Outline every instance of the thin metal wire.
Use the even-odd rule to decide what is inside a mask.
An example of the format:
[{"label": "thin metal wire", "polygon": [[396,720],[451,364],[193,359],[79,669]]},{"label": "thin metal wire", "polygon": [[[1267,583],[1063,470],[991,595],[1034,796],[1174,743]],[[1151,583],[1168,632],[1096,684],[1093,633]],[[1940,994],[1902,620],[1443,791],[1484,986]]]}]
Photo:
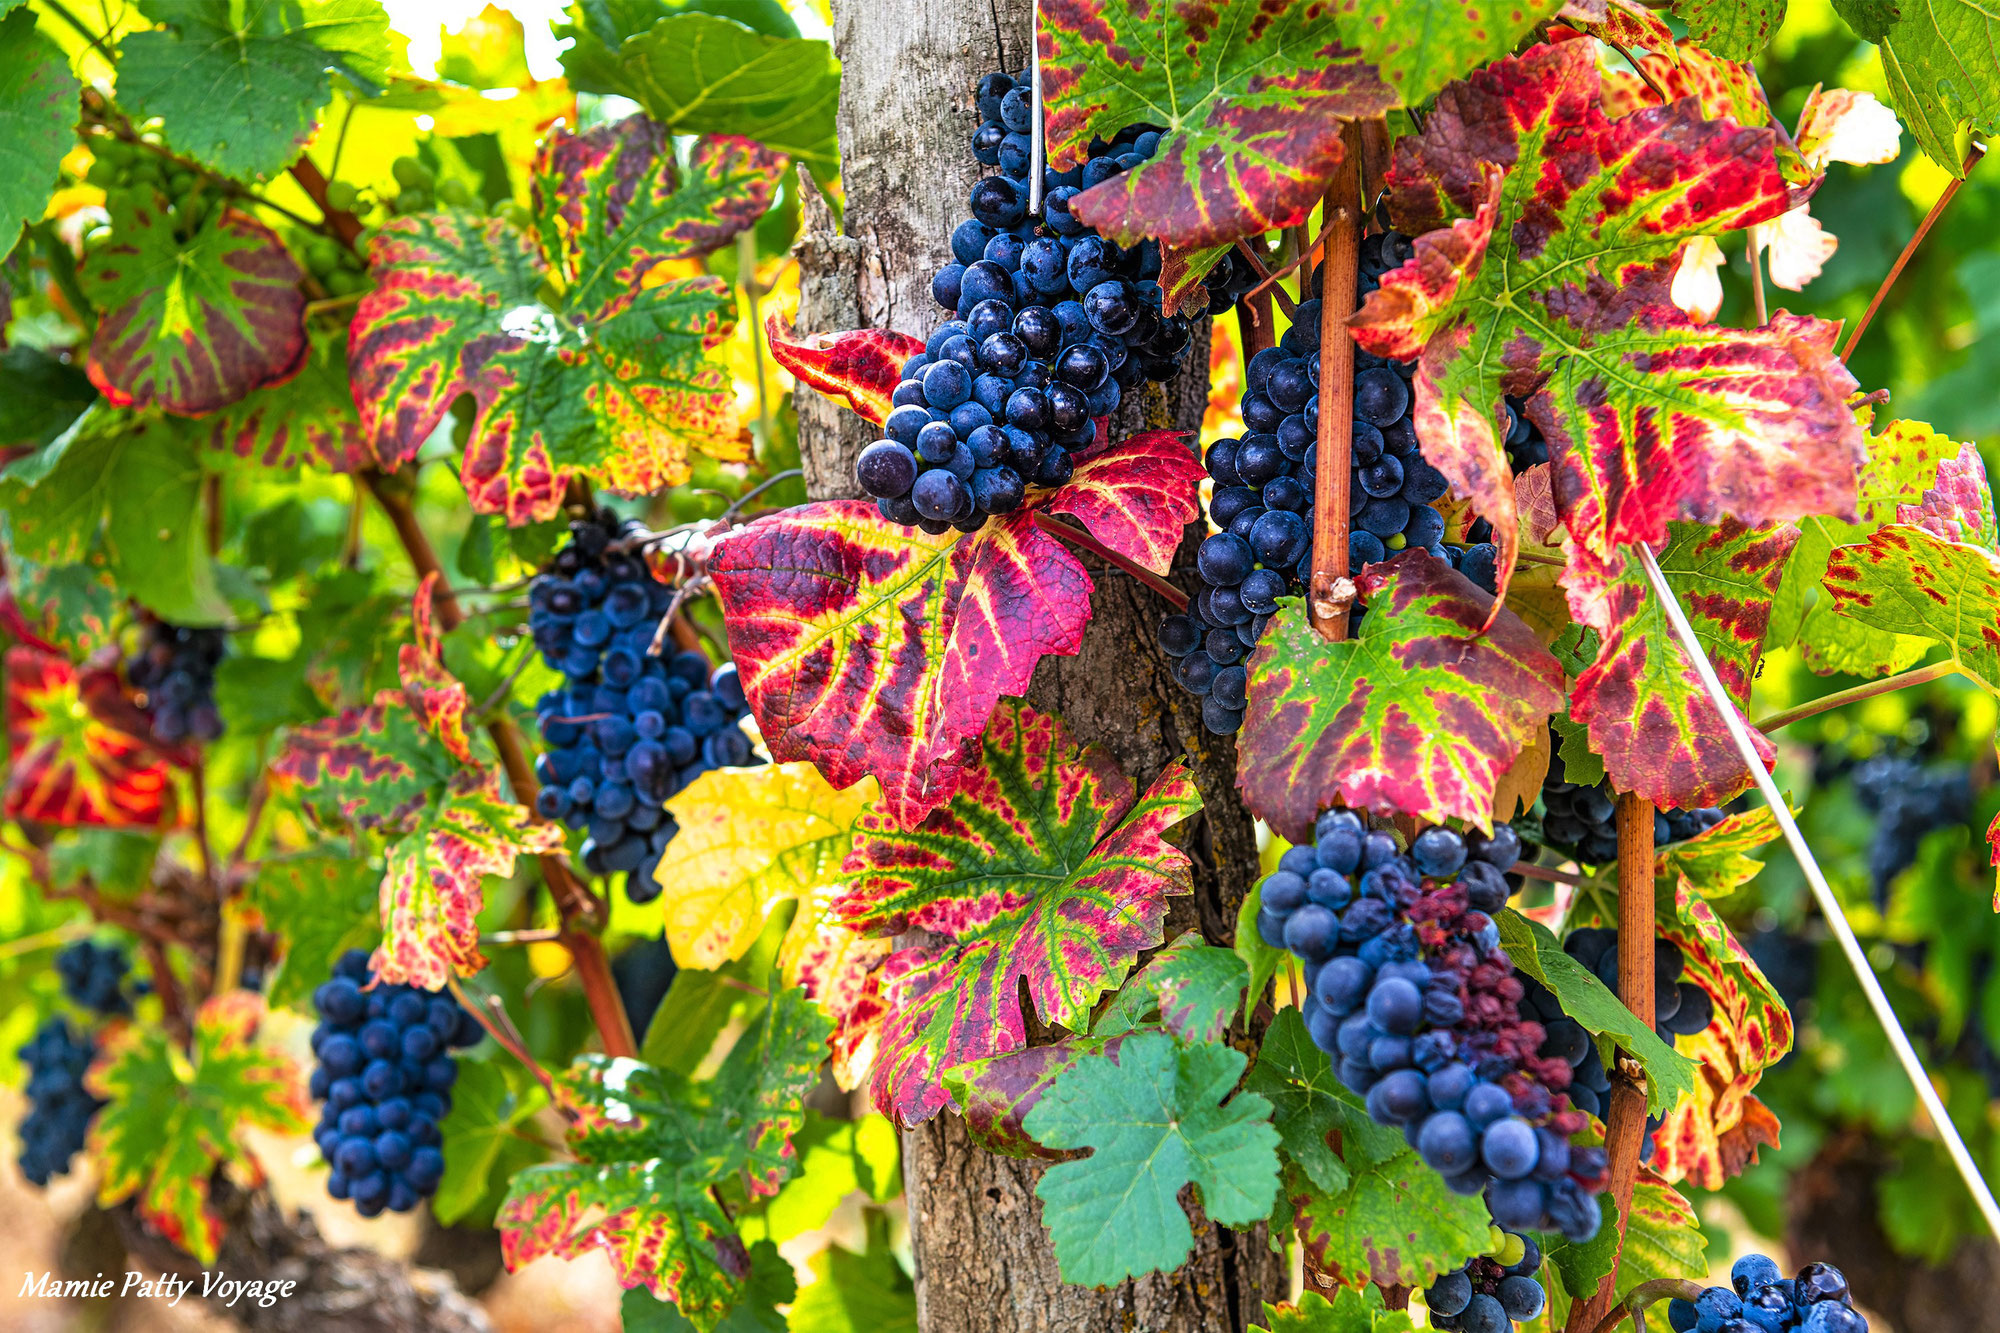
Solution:
[{"label": "thin metal wire", "polygon": [[1029,217],[1038,217],[1042,210],[1045,163],[1045,130],[1044,126],[1042,76],[1039,54],[1039,0],[1035,0],[1031,13],[1030,52],[1031,97],[1032,101],[1031,148],[1028,211]]},{"label": "thin metal wire", "polygon": [[1791,814],[1786,800],[1757,754],[1746,725],[1723,688],[1710,661],[1649,547],[1635,547],[1641,564],[1677,638],[1688,655],[1795,856],[1824,915],[1917,1094],[1993,1235],[2000,1238],[2000,1205],[1981,1174],[1892,1007],[1826,879]]}]

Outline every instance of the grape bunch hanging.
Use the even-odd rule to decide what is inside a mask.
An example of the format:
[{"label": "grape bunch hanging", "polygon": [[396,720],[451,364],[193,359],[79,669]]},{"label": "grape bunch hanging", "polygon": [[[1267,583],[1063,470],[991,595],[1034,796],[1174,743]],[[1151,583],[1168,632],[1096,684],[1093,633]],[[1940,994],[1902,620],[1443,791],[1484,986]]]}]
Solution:
[{"label": "grape bunch hanging", "polygon": [[1305,965],[1304,1019],[1315,1044],[1335,1059],[1342,1084],[1364,1096],[1371,1119],[1397,1128],[1457,1194],[1483,1195],[1494,1223],[1505,1231],[1558,1231],[1579,1244],[1595,1235],[1602,1218],[1597,1198],[1609,1164],[1602,1148],[1570,1143],[1589,1121],[1564,1095],[1572,1082],[1572,1063],[1543,1055],[1545,1027],[1520,1011],[1524,990],[1503,948],[1493,916],[1510,897],[1504,870],[1518,860],[1521,844],[1511,827],[1501,824],[1491,837],[1436,827],[1420,833],[1406,853],[1388,831],[1370,831],[1354,812],[1334,809],[1319,817],[1313,845],[1289,848],[1262,885],[1258,929],[1266,942],[1294,953]]},{"label": "grape bunch hanging", "polygon": [[[21,1150],[18,1160],[25,1179],[44,1187],[52,1176],[66,1174],[75,1153],[83,1147],[92,1117],[105,1104],[87,1091],[82,1080],[97,1052],[97,1034],[89,1029],[77,1030],[65,1016],[46,1019],[30,1040],[16,1051],[30,1073],[25,1090],[31,1107],[20,1128]],[[121,946],[80,939],[64,947],[55,957],[55,966],[66,1000],[101,1017],[124,1017],[133,1012],[126,985],[130,961]]]},{"label": "grape bunch hanging", "polygon": [[1731,1267],[1731,1287],[1709,1287],[1694,1302],[1676,1298],[1669,1302],[1668,1321],[1675,1333],[1840,1333],[1867,1333],[1867,1320],[1852,1308],[1850,1290],[1842,1272],[1829,1264],[1817,1262],[1805,1264],[1792,1279],[1784,1278],[1777,1262],[1760,1253],[1741,1257]]},{"label": "grape bunch hanging", "polygon": [[445,1170],[439,1121],[449,1112],[457,1068],[451,1049],[476,1044],[484,1033],[475,1019],[447,994],[433,994],[412,986],[374,983],[365,951],[351,949],[335,964],[332,977],[316,989],[312,1000],[322,1020],[312,1034],[312,1049],[318,1062],[309,1079],[310,1094],[325,1105],[313,1137],[331,1168],[325,1185],[331,1198],[352,1201],[361,1216],[410,1211],[436,1190]]},{"label": "grape bunch hanging", "polygon": [[644,533],[643,525],[605,511],[572,524],[571,539],[530,587],[530,631],[547,664],[568,682],[537,700],[537,720],[547,750],[536,760],[538,814],[588,832],[579,855],[592,874],[627,873],[626,893],[637,904],[653,900],[662,892],[652,873],[677,828],[664,803],[703,771],[761,762],[739,724],[749,710],[733,663],[713,668],[698,651],[655,657],[650,650],[673,599],[673,590],[655,577],[639,551],[615,545]]},{"label": "grape bunch hanging", "polygon": [[923,351],[904,362],[882,438],[863,450],[856,461],[856,478],[885,520],[938,535],[953,528],[968,533],[1020,505],[1029,487],[1059,487],[1072,475],[1075,454],[1095,440],[1095,422],[1115,410],[1129,387],[1173,377],[1189,344],[1191,317],[1162,315],[1159,247],[1153,240],[1126,249],[1093,233],[1069,212],[1075,195],[1147,160],[1158,150],[1158,130],[1131,126],[1109,141],[1094,139],[1087,162],[1063,171],[1045,169],[1042,216],[1029,216],[1031,93],[1025,76],[994,73],[981,80],[976,95],[982,122],[971,138],[974,158],[1001,173],[982,177],[970,191],[969,216],[951,235],[952,260],[932,278],[932,296],[950,316],[932,332]]},{"label": "grape bunch hanging", "polygon": [[1546,1303],[1546,1291],[1538,1279],[1543,1257],[1534,1238],[1499,1230],[1499,1240],[1492,1253],[1473,1258],[1459,1268],[1438,1278],[1423,1294],[1434,1328],[1460,1333],[1508,1333],[1509,1321],[1526,1322],[1540,1314]]},{"label": "grape bunch hanging", "polygon": [[[1247,660],[1282,598],[1303,595],[1311,583],[1320,393],[1321,303],[1317,296],[1300,303],[1282,340],[1250,357],[1241,409],[1245,434],[1211,443],[1204,460],[1213,483],[1208,516],[1215,529],[1198,549],[1197,570],[1204,587],[1184,614],[1166,617],[1157,635],[1161,649],[1176,659],[1175,680],[1201,699],[1204,727],[1222,736],[1238,731],[1247,699]],[[1483,519],[1468,531],[1469,545],[1445,544],[1446,520],[1433,504],[1449,489],[1444,475],[1424,459],[1411,414],[1414,361],[1396,362],[1357,352],[1352,391],[1349,566],[1356,571],[1409,547],[1425,548],[1489,592],[1495,589],[1496,552]],[[1409,258],[1410,242],[1396,232],[1366,236],[1361,245],[1358,295],[1375,290],[1382,274]]]},{"label": "grape bunch hanging", "polygon": [[226,652],[226,637],[221,629],[181,627],[147,615],[143,624],[140,648],[125,662],[125,675],[158,740],[174,745],[188,740],[211,742],[222,737],[224,725],[214,699],[215,673]]},{"label": "grape bunch hanging", "polygon": [[[1617,794],[1606,779],[1588,786],[1569,781],[1559,751],[1559,740],[1552,733],[1550,765],[1542,786],[1541,842],[1592,866],[1616,862],[1619,844],[1616,820]],[[1720,808],[1707,807],[1693,810],[1656,809],[1653,818],[1655,847],[1663,847],[1690,839],[1720,823],[1726,816]]]},{"label": "grape bunch hanging", "polygon": [[79,940],[59,951],[54,961],[65,996],[73,1003],[106,1016],[121,1016],[131,1013],[131,1003],[125,992],[125,984],[130,971],[130,960],[123,948],[115,944],[100,944],[91,940]]}]

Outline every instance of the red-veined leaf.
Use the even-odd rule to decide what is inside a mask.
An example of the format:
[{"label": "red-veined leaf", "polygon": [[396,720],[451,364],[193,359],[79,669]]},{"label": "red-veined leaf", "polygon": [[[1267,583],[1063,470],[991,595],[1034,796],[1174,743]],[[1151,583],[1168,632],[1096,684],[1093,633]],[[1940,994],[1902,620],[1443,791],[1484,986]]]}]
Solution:
[{"label": "red-veined leaf", "polygon": [[107,1102],[92,1124],[87,1150],[102,1169],[97,1201],[105,1208],[133,1198],[139,1216],[169,1242],[204,1263],[214,1262],[224,1228],[223,1219],[210,1205],[210,1179],[224,1163],[256,1182],[263,1178],[256,1159],[242,1143],[241,1132],[254,1128],[288,1135],[302,1132],[308,1125],[304,1071],[284,1054],[260,1045],[255,1036],[265,1008],[255,993],[236,989],[205,1001],[195,1017],[192,1052],[183,1054],[164,1029],[125,1023],[113,1029],[85,1081],[90,1091]]},{"label": "red-veined leaf", "polygon": [[274,775],[304,787],[303,800],[316,816],[331,824],[400,831],[431,802],[457,769],[457,764],[412,712],[401,693],[382,690],[371,704],[295,729],[272,767]]},{"label": "red-veined leaf", "polygon": [[882,782],[884,810],[907,825],[949,800],[1000,697],[1023,694],[1042,656],[1077,652],[1090,612],[1091,578],[1067,548],[1033,523],[1036,507],[1060,503],[1114,548],[1151,562],[1176,544],[1192,505],[1195,471],[1186,452],[1144,435],[1079,464],[1071,483],[970,534],[931,535],[887,523],[869,501],[825,501],[764,518],[720,541],[709,563],[746,693],[774,760],[812,760],[836,789],[873,774]]},{"label": "red-veined leaf", "polygon": [[774,360],[800,382],[828,397],[841,397],[863,419],[880,426],[892,410],[891,397],[900,380],[902,363],[923,351],[923,341],[892,330],[861,330],[798,336],[788,328],[776,311],[765,318],[766,343]]},{"label": "red-veined leaf", "polygon": [[[309,330],[310,348],[298,374],[283,384],[261,388],[207,419],[207,440],[212,449],[270,468],[292,473],[309,466],[344,473],[379,464],[363,431],[350,388],[344,328],[328,329],[323,323]],[[387,460],[391,468],[400,460]]]},{"label": "red-veined leaf", "polygon": [[238,401],[257,388],[283,381],[298,371],[306,357],[305,298],[298,286],[304,274],[274,231],[247,213],[223,207],[183,242],[162,196],[123,190],[110,196],[112,241],[89,254],[78,279],[100,313],[87,362],[91,381],[116,406],[157,407],[178,415],[201,415]]},{"label": "red-veined leaf", "polygon": [[[473,393],[480,407],[462,464],[462,478],[477,510],[502,514],[513,523],[544,520],[557,512],[569,476],[581,472],[622,493],[643,494],[686,480],[689,448],[729,460],[748,454],[724,370],[706,354],[731,331],[734,306],[719,279],[661,277],[663,262],[696,254],[717,240],[714,217],[751,218],[768,202],[778,168],[763,150],[725,146],[695,156],[683,181],[663,133],[637,117],[575,135],[559,133],[545,145],[536,175],[545,221],[540,245],[502,221],[449,210],[390,221],[370,246],[375,287],[357,309],[349,339],[356,402],[376,453],[387,462],[411,457],[460,393]],[[540,304],[540,291],[551,270],[564,281],[558,309]]]},{"label": "red-veined leaf", "polygon": [[1543,21],[1579,6],[1559,0],[1341,0],[1336,7],[1340,32],[1396,91],[1403,106],[1418,106],[1450,81],[1494,59],[1508,55]]},{"label": "red-veined leaf", "polygon": [[3,808],[7,816],[63,826],[163,828],[176,822],[169,769],[162,756],[124,727],[106,721],[109,706],[123,702],[115,672],[79,668],[62,656],[24,644],[6,650],[6,706],[9,758]]},{"label": "red-veined leaf", "polygon": [[831,1072],[841,1089],[851,1090],[864,1084],[871,1071],[886,1010],[881,994],[878,969],[891,950],[892,941],[862,936],[831,919],[831,903],[845,885],[824,886],[802,901],[780,947],[778,965],[785,984],[798,986],[835,1025],[828,1052]]},{"label": "red-veined leaf", "polygon": [[1141,950],[1159,944],[1169,896],[1191,891],[1190,862],[1163,835],[1197,811],[1201,800],[1188,769],[1175,763],[1141,797],[1107,751],[1078,745],[1057,720],[1015,701],[996,713],[983,739],[980,759],[951,803],[911,828],[886,811],[864,814],[846,868],[854,886],[833,904],[834,920],[875,936],[926,930],[931,940],[895,950],[883,966],[881,985],[889,1010],[871,1085],[877,1106],[906,1126],[928,1118],[951,1103],[941,1078],[954,1065],[1025,1047],[1026,1025],[1019,999],[1023,985],[1042,1021],[1081,1031],[1098,996],[1121,982]]},{"label": "red-veined leaf", "polygon": [[749,1271],[748,1254],[711,1188],[738,1176],[753,1199],[773,1194],[794,1165],[792,1135],[803,1121],[803,1098],[817,1080],[828,1024],[797,990],[780,992],[734,1046],[713,1079],[698,1083],[629,1059],[584,1056],[556,1082],[556,1101],[569,1120],[569,1142],[577,1162],[530,1167],[515,1176],[497,1222],[507,1266],[512,1271],[547,1254],[568,1259],[602,1251],[622,1286],[645,1286],[701,1328],[709,1328],[741,1298]]},{"label": "red-veined leaf", "polygon": [[1249,696],[1239,754],[1238,784],[1247,805],[1289,841],[1308,841],[1318,811],[1336,802],[1440,823],[1449,816],[1489,829],[1495,784],[1562,703],[1562,666],[1511,612],[1494,616],[1493,600],[1442,561],[1416,550],[1364,570],[1359,581],[1368,609],[1354,638],[1331,644],[1310,627],[1303,601],[1285,601],[1250,662]]},{"label": "red-veined leaf", "polygon": [[1021,1123],[1058,1076],[1087,1055],[1114,1055],[1128,1034],[1122,1033],[1109,1037],[1067,1037],[1052,1044],[1035,1046],[963,1063],[947,1071],[944,1080],[973,1140],[989,1151],[1009,1156],[1048,1161],[1066,1160],[1082,1155],[1077,1151],[1046,1148],[1026,1133]]},{"label": "red-veined leaf", "polygon": [[1753,66],[1745,62],[1726,60],[1690,43],[1671,44],[1639,58],[1638,66],[1652,83],[1625,69],[1603,71],[1603,103],[1607,113],[1615,118],[1662,101],[1654,85],[1671,101],[1693,96],[1699,103],[1703,114],[1712,119],[1728,117],[1743,125],[1758,126],[1769,119],[1771,112]]},{"label": "red-veined leaf", "polygon": [[[1640,567],[1622,551],[1601,559],[1572,545],[1563,581],[1573,616],[1600,635],[1596,660],[1577,677],[1571,693],[1571,720],[1588,725],[1592,750],[1601,755],[1613,785],[1661,805],[1689,808],[1721,804],[1752,782],[1729,736],[1727,727],[1678,642]],[[1794,527],[1751,530],[1732,522],[1715,529],[1676,522],[1657,558],[1718,674],[1739,708],[1747,701],[1785,560],[1799,537]],[[1754,727],[1750,733],[1767,765],[1775,752]]]},{"label": "red-veined leaf", "polygon": [[1675,517],[1711,523],[1729,515],[1754,524],[1853,508],[1861,432],[1844,403],[1855,382],[1833,355],[1834,325],[1781,313],[1757,330],[1708,329],[1693,325],[1668,297],[1676,253],[1690,237],[1764,221],[1785,212],[1792,201],[1773,153],[1774,133],[1703,118],[1693,98],[1611,119],[1603,111],[1591,43],[1568,41],[1501,61],[1441,93],[1423,134],[1401,139],[1390,178],[1394,208],[1405,228],[1431,226],[1408,265],[1387,275],[1352,324],[1367,350],[1402,357],[1422,347],[1414,410],[1427,455],[1497,531],[1503,580],[1511,575],[1517,539],[1512,481],[1498,434],[1503,394],[1534,395],[1528,409],[1551,444],[1556,499],[1571,535],[1593,553],[1627,542],[1659,542]]},{"label": "red-veined leaf", "polygon": [[1628,48],[1671,54],[1678,53],[1677,40],[1671,26],[1637,0],[1608,0],[1602,20],[1565,11],[1561,16],[1561,22],[1573,29]]},{"label": "red-veined leaf", "polygon": [[1875,630],[1933,640],[1946,649],[1957,669],[1992,693],[2000,694],[2000,559],[1983,547],[1945,540],[1925,528],[1896,523],[1876,530],[1861,545],[1837,547],[1830,553],[1823,582],[1837,614]]},{"label": "red-veined leaf", "polygon": [[461,763],[473,762],[464,723],[470,701],[464,686],[447,670],[443,662],[441,638],[433,613],[433,596],[441,574],[434,570],[424,576],[413,601],[413,643],[399,646],[399,675],[406,700],[421,725],[439,739],[450,754]]},{"label": "red-veined leaf", "polygon": [[1155,158],[1082,193],[1070,205],[1076,217],[1125,245],[1150,235],[1179,246],[1206,246],[1304,222],[1342,158],[1340,120],[1376,116],[1396,103],[1396,94],[1345,46],[1322,8],[1302,0],[1224,0],[1181,7],[1137,7],[1100,0],[1049,0],[1041,6],[1040,49],[1049,159],[1060,168],[1084,161],[1090,140],[1139,121],[1167,127]]}]

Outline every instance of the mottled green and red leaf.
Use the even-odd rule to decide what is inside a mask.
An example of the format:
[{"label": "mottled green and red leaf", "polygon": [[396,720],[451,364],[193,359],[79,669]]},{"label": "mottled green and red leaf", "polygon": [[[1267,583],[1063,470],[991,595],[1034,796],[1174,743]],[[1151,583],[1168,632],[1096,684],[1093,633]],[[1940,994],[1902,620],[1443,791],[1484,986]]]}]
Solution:
[{"label": "mottled green and red leaf", "polygon": [[1959,671],[1993,693],[2000,694],[2000,559],[1983,547],[1945,540],[1926,528],[1896,522],[1874,531],[1861,545],[1837,547],[1830,553],[1823,585],[1837,614],[1877,631],[1932,640],[1945,648]]},{"label": "mottled green and red leaf", "polygon": [[170,768],[164,758],[130,728],[113,722],[143,719],[119,719],[116,708],[123,700],[116,672],[75,666],[66,657],[24,644],[6,650],[8,762],[3,811],[10,817],[61,826],[94,826],[116,828],[166,828],[176,821]]},{"label": "mottled green and red leaf", "polygon": [[858,330],[828,334],[795,335],[776,312],[766,317],[765,336],[772,358],[800,382],[828,397],[842,397],[859,416],[877,426],[884,424],[892,408],[891,396],[900,380],[902,363],[924,350],[922,340],[891,330]]}]

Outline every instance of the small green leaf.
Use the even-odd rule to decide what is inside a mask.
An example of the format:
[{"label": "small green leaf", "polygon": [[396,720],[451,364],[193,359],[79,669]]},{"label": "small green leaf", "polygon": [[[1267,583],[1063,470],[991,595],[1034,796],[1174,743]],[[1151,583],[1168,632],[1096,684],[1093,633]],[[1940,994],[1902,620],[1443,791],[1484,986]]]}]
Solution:
[{"label": "small green leaf", "polygon": [[1236,923],[1233,950],[1249,966],[1249,982],[1246,990],[1247,1002],[1252,1009],[1265,995],[1273,979],[1289,966],[1291,957],[1287,951],[1272,947],[1263,940],[1255,922],[1261,905],[1261,882],[1253,884],[1239,911]]},{"label": "small green leaf", "polygon": [[1832,0],[1833,8],[1856,34],[1869,43],[1881,43],[1900,16],[1900,6],[1897,0]]},{"label": "small green leaf", "polygon": [[1061,1075],[1026,1117],[1026,1131],[1049,1148],[1092,1148],[1090,1157],[1054,1165],[1036,1187],[1064,1281],[1085,1285],[1108,1285],[1143,1272],[1174,1270],[1194,1244],[1189,1221],[1175,1196],[1184,1185],[1195,1184],[1206,1216],[1224,1225],[1247,1226],[1268,1216],[1276,1193],[1278,1132],[1270,1126],[1271,1103],[1254,1093],[1241,1093],[1226,1101],[1247,1063],[1242,1053],[1212,1043],[1184,1047],[1162,1034],[1144,1033],[1125,1040],[1116,1057],[1089,1056]]},{"label": "small green leaf", "polygon": [[378,890],[382,871],[378,861],[341,849],[327,848],[294,855],[263,859],[243,893],[263,917],[266,927],[278,933],[284,942],[282,961],[266,985],[269,1003],[309,1013],[312,991],[329,976],[332,964],[350,948],[372,949],[380,936]]},{"label": "small green leaf", "polygon": [[1303,1171],[1315,1187],[1326,1194],[1340,1193],[1348,1187],[1350,1175],[1342,1152],[1334,1147],[1333,1136],[1339,1133],[1346,1153],[1362,1161],[1393,1153],[1399,1146],[1394,1132],[1373,1124],[1336,1077],[1329,1057],[1312,1042],[1299,1011],[1289,1006],[1280,1011],[1267,1031],[1244,1087],[1265,1097],[1275,1106],[1274,1120],[1286,1157]]},{"label": "small green leaf", "polygon": [[1248,1333],[1404,1333],[1414,1327],[1407,1310],[1387,1310],[1381,1291],[1371,1286],[1360,1289],[1344,1288],[1337,1290],[1332,1300],[1316,1291],[1304,1291],[1296,1304],[1264,1305],[1264,1324],[1252,1324]]},{"label": "small green leaf", "polygon": [[61,160],[73,145],[80,87],[60,49],[37,32],[34,12],[20,9],[0,20],[0,260],[12,250],[24,224],[41,218],[56,184]]},{"label": "small green leaf", "polygon": [[529,1130],[529,1123],[549,1102],[540,1085],[515,1063],[460,1059],[449,1112],[439,1124],[447,1167],[431,1204],[438,1223],[449,1226],[466,1218],[489,1222],[509,1181],[520,1170],[548,1159],[551,1151]]},{"label": "small green leaf", "polygon": [[1662,1114],[1672,1109],[1681,1098],[1695,1094],[1696,1065],[1661,1041],[1650,1025],[1631,1012],[1595,975],[1571,958],[1547,928],[1509,908],[1496,914],[1503,947],[1517,968],[1549,988],[1561,1002],[1563,1012],[1592,1033],[1611,1038],[1645,1068],[1649,1111]]},{"label": "small green leaf", "polygon": [[1489,1216],[1483,1199],[1458,1195],[1398,1137],[1393,1153],[1365,1164],[1349,1155],[1350,1181],[1346,1190],[1329,1194],[1315,1190],[1298,1166],[1286,1167],[1283,1189],[1295,1208],[1299,1236],[1313,1265],[1347,1287],[1366,1283],[1423,1287],[1488,1247]]},{"label": "small green leaf", "polygon": [[744,136],[805,161],[823,180],[839,169],[833,123],[839,90],[839,68],[828,42],[760,34],[740,22],[706,13],[686,12],[665,17],[621,46],[616,91],[636,99],[655,118],[679,133],[718,133]]}]

